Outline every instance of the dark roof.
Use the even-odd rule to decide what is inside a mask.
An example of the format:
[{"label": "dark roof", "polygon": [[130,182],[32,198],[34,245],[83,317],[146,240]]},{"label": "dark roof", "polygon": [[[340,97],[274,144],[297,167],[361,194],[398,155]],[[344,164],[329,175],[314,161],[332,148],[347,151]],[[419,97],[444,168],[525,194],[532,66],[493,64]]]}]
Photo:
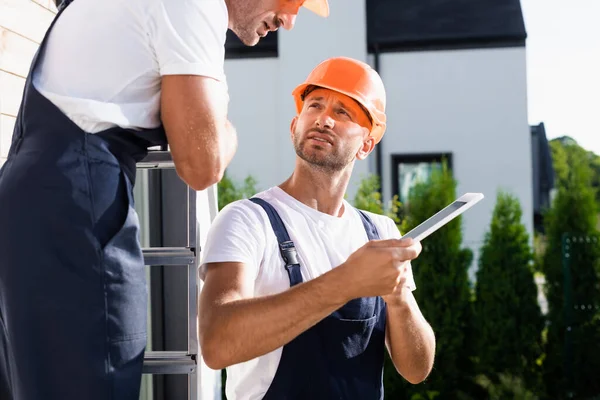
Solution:
[{"label": "dark roof", "polygon": [[527,37],[521,7],[519,0],[367,0],[367,41],[371,52],[377,44],[380,50],[393,50],[454,47],[482,47],[516,45],[523,46]]}]

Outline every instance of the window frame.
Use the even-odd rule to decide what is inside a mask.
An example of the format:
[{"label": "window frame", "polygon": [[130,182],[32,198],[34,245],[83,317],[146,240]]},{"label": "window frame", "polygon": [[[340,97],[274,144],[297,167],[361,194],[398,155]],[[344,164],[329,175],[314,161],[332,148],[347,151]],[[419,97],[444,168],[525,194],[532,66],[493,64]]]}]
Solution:
[{"label": "window frame", "polygon": [[448,169],[452,174],[453,170],[453,152],[432,152],[430,153],[397,153],[391,154],[391,162],[392,196],[398,196],[398,200],[405,204],[400,195],[399,179],[400,175],[399,167],[401,163],[409,163],[409,164],[438,162],[441,163],[444,159],[446,161]]},{"label": "window frame", "polygon": [[261,38],[259,42],[254,46],[247,46],[230,30],[228,30],[225,45],[225,60],[236,59],[274,58],[279,58],[278,45],[278,31],[270,32],[265,38]]}]

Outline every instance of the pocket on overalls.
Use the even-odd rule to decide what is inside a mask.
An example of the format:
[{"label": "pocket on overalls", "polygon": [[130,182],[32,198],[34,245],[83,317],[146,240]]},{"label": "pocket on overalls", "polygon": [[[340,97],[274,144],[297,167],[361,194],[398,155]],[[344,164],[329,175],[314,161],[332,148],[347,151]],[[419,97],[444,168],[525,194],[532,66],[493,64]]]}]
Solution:
[{"label": "pocket on overalls", "polygon": [[120,175],[124,183],[127,201],[125,211],[118,229],[101,248],[101,260],[104,271],[104,283],[107,312],[107,328],[108,340],[110,344],[111,362],[114,366],[124,365],[141,356],[146,345],[147,315],[147,286],[144,262],[139,240],[139,219],[134,207],[132,184],[125,173],[121,170]]},{"label": "pocket on overalls", "polygon": [[330,354],[333,359],[344,360],[351,359],[361,355],[366,349],[369,344],[374,327],[377,321],[377,315],[366,319],[342,319],[331,316],[326,319],[325,342],[325,350]]},{"label": "pocket on overalls", "polygon": [[361,298],[353,299],[337,310],[324,320],[326,329],[325,333],[327,350],[333,358],[344,359],[350,359],[358,356],[364,352],[369,344],[374,329],[379,317],[377,313],[378,305],[376,297]]},{"label": "pocket on overalls", "polygon": [[332,391],[330,398],[359,399],[379,399],[383,367],[383,360],[385,349],[385,329],[380,322],[384,315],[378,313],[372,317],[361,319],[350,319],[338,318],[332,315],[323,320],[323,324],[320,330],[321,342],[322,362],[327,364],[328,376],[328,386]]}]

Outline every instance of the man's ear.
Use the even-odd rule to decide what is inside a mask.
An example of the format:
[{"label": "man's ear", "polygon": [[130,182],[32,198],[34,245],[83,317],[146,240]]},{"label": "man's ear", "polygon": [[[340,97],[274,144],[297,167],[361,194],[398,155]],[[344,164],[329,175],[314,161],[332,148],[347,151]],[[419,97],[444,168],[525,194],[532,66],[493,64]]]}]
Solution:
[{"label": "man's ear", "polygon": [[291,120],[290,129],[291,137],[293,138],[298,119],[298,116],[296,116]]},{"label": "man's ear", "polygon": [[371,153],[375,146],[375,141],[373,137],[369,135],[364,139],[362,146],[359,149],[355,157],[359,160],[364,160]]}]

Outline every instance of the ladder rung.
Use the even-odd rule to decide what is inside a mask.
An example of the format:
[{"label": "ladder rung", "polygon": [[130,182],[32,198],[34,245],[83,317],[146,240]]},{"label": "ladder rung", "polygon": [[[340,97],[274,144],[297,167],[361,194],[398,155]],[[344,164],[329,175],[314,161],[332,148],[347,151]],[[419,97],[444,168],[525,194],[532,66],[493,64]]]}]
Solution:
[{"label": "ladder rung", "polygon": [[150,151],[145,158],[138,162],[137,161],[136,167],[140,169],[157,169],[174,168],[174,163],[172,159],[171,153],[168,151]]},{"label": "ladder rung", "polygon": [[195,356],[185,352],[171,351],[165,351],[161,352],[146,352],[144,356],[143,373],[148,374],[186,374],[193,373],[196,368],[196,363]]},{"label": "ladder rung", "polygon": [[187,265],[195,263],[195,254],[192,249],[185,247],[160,247],[156,248],[144,248],[143,251],[145,265]]}]

